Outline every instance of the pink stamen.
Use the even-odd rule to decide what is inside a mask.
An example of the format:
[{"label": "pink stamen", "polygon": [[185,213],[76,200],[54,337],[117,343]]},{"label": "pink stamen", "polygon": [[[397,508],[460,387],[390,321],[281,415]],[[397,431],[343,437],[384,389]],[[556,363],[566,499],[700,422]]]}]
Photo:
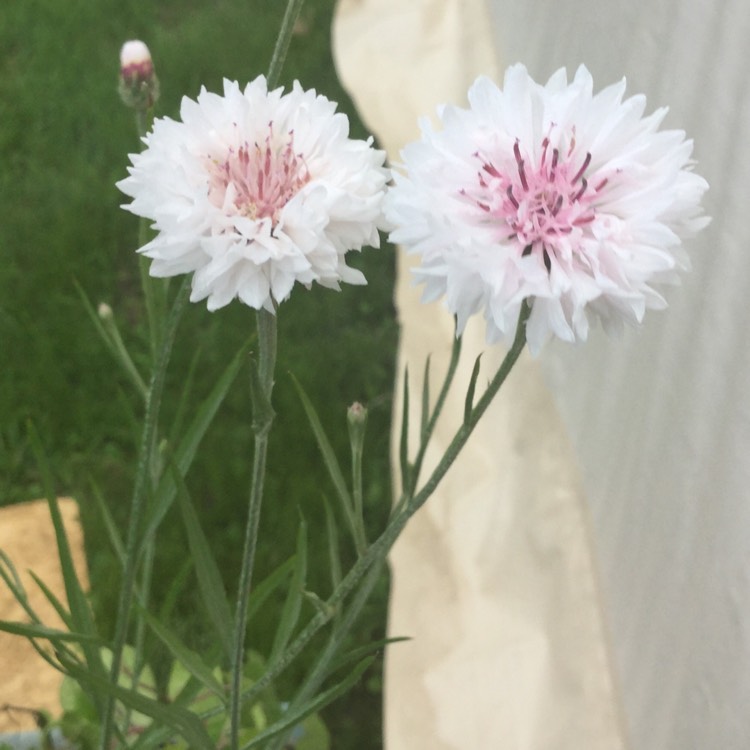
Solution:
[{"label": "pink stamen", "polygon": [[[513,145],[513,161],[491,159],[485,155],[475,154],[481,165],[474,187],[462,190],[461,195],[470,200],[486,217],[483,221],[498,223],[502,237],[509,241],[517,241],[520,250],[538,259],[550,273],[566,236],[581,230],[596,219],[596,203],[598,193],[607,183],[607,178],[599,178],[594,189],[590,189],[589,182],[585,175],[592,162],[592,154],[588,151],[580,163],[574,165],[576,138],[572,131],[562,154],[559,149],[551,146],[555,141],[550,134],[543,138],[540,149],[521,148],[520,138]],[[524,158],[523,154],[538,154],[538,162],[531,157]],[[570,252],[566,244],[563,252]]]},{"label": "pink stamen", "polygon": [[577,201],[581,198],[586,190],[587,186],[587,179],[583,178],[581,187],[577,193],[573,196],[572,200]]},{"label": "pink stamen", "polygon": [[524,168],[524,161],[521,156],[519,144],[517,140],[514,146],[514,153],[517,164],[518,172],[521,182],[522,186],[524,190],[528,191],[528,184]]},{"label": "pink stamen", "polygon": [[235,194],[234,204],[237,214],[255,219],[270,219],[274,226],[278,221],[281,210],[310,179],[309,173],[303,155],[294,153],[293,142],[293,132],[288,132],[288,141],[279,148],[273,132],[272,123],[269,123],[269,131],[263,146],[256,142],[251,146],[246,142],[236,150],[230,147],[224,162],[213,162],[215,167],[209,189],[209,195],[215,205],[223,206],[227,188],[231,183]]},{"label": "pink stamen", "polygon": [[576,183],[582,176],[587,168],[591,160],[591,156],[590,152],[587,152],[586,156],[582,165],[571,181],[572,184]]}]

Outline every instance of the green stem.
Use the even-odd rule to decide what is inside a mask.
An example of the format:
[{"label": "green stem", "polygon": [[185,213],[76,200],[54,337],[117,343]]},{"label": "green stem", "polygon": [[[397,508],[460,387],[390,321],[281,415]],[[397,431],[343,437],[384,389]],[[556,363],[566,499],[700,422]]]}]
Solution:
[{"label": "green stem", "polygon": [[354,527],[353,531],[355,546],[358,555],[362,555],[367,547],[367,539],[364,518],[362,480],[363,445],[361,441],[358,443],[352,443],[352,472],[353,494],[353,519]]},{"label": "green stem", "polygon": [[[257,379],[254,383],[253,426],[255,437],[255,445],[250,496],[240,576],[231,669],[232,677],[230,704],[230,750],[239,750],[239,735],[241,719],[241,689],[247,619],[247,606],[250,594],[265,471],[268,437],[273,418],[273,411],[270,404],[276,356],[276,316],[262,309],[257,315],[259,355]],[[268,90],[276,87],[289,47],[294,27],[304,0],[288,0],[284,16],[266,77]]]},{"label": "green stem", "polygon": [[[152,362],[156,361],[162,325],[166,308],[165,285],[163,281],[153,279],[149,274],[150,259],[139,254],[138,261],[141,286],[144,297],[149,334],[150,349]],[[152,118],[151,110],[136,109],[135,114],[137,132],[140,140],[146,135]],[[138,228],[138,247],[140,248],[147,244],[148,236],[148,220],[142,217],[139,221]]]},{"label": "green stem", "polygon": [[287,55],[294,27],[302,7],[304,0],[288,0],[288,1],[280,30],[273,53],[266,78],[269,91],[276,87]]},{"label": "green stem", "polygon": [[[328,675],[330,663],[340,651],[344,640],[355,623],[364,605],[367,601],[374,587],[379,580],[383,569],[383,560],[375,562],[356,591],[353,598],[342,617],[336,624],[325,647],[319,656],[315,665],[289,707],[290,711],[296,708],[312,697]],[[269,750],[281,750],[284,746],[282,737]]]},{"label": "green stem", "polygon": [[257,315],[258,337],[258,354],[257,373],[253,379],[253,411],[254,455],[250,495],[240,576],[231,668],[232,676],[230,707],[230,745],[233,750],[239,750],[239,735],[241,720],[241,693],[244,658],[244,647],[247,624],[247,611],[250,594],[264,484],[268,438],[274,415],[270,403],[273,386],[273,376],[276,358],[277,334],[277,320],[275,315],[262,309]]},{"label": "green stem", "polygon": [[[145,413],[133,494],[131,503],[129,524],[125,552],[125,563],[118,605],[114,639],[112,647],[112,664],[110,672],[112,685],[117,683],[129,622],[138,563],[135,553],[138,545],[148,489],[151,479],[150,468],[154,438],[157,427],[160,406],[166,372],[177,327],[188,297],[190,281],[187,277],[174,301],[167,324],[158,359],[155,364],[146,401]],[[107,698],[103,720],[100,746],[101,750],[108,750],[113,731],[114,695]]]},{"label": "green stem", "polygon": [[[403,489],[402,501],[404,501],[413,494],[417,486],[426,450],[437,422],[440,416],[457,369],[461,350],[461,336],[455,336],[452,348],[448,369],[434,408],[424,433],[420,438],[420,446],[412,469],[410,486]],[[394,514],[400,510],[403,505],[397,504],[394,509]]]},{"label": "green stem", "polygon": [[415,495],[407,497],[401,511],[394,514],[380,536],[357,561],[320,610],[274,663],[270,664],[264,675],[249,689],[242,694],[242,701],[252,702],[284,671],[322,627],[332,619],[342,601],[353,591],[372,566],[383,561],[408,521],[433,493],[459,454],[476,426],[509,374],[524,348],[526,341],[526,323],[532,307],[525,301],[522,307],[513,344],[485,392],[471,411],[469,417],[456,432],[444,455],[421,490]]}]

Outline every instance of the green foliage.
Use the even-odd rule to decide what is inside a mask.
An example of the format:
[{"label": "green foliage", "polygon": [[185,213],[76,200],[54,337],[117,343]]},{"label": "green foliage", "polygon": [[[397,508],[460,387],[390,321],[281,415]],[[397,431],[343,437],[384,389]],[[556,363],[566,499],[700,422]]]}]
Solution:
[{"label": "green foliage", "polygon": [[[137,670],[135,650],[128,646],[123,655],[121,675],[116,688],[117,693],[116,720],[127,747],[159,747],[165,742],[162,729],[167,728],[168,745],[176,750],[186,750],[199,747],[213,748],[225,746],[228,730],[228,717],[222,689],[229,677],[216,667],[210,673],[208,690],[201,678],[196,684],[194,671],[179,660],[173,662],[164,694],[158,697],[155,679],[149,668],[140,669],[138,678],[133,677]],[[327,729],[312,707],[291,714],[273,690],[266,689],[258,700],[242,712],[242,744],[250,746],[253,741],[271,737],[285,727],[291,728],[290,746],[297,750],[330,750],[330,739]],[[61,687],[62,717],[46,727],[59,726],[67,740],[82,750],[94,750],[98,745],[100,729],[97,710],[78,680],[66,676]],[[249,652],[242,686],[249,689],[265,669],[265,662],[258,653]],[[164,719],[170,711],[189,718],[171,725]],[[338,687],[339,691],[362,671],[362,666]],[[111,664],[111,654],[103,649],[102,655],[104,664]]]},{"label": "green foliage", "polygon": [[[79,498],[94,597],[91,601],[99,633],[111,637],[120,560],[111,547],[115,529],[124,527],[130,495],[142,397],[132,386],[134,368],[147,373],[148,335],[134,254],[137,220],[117,207],[124,201],[113,184],[125,175],[127,152],[139,148],[131,113],[119,101],[116,90],[119,46],[128,38],[142,37],[151,47],[163,92],[156,114],[177,116],[181,96],[195,96],[202,85],[217,91],[224,76],[243,81],[265,71],[284,5],[263,0],[165,0],[155,3],[144,0],[7,0],[0,4],[0,198],[3,209],[0,232],[0,505],[43,496],[45,480],[36,464],[25,426],[30,419],[41,436],[59,492]],[[380,528],[389,511],[388,428],[396,331],[391,304],[394,256],[388,248],[353,259],[370,281],[367,288],[297,290],[279,310],[279,353],[273,406],[277,416],[271,439],[258,565],[259,578],[282,565],[294,554],[300,508],[306,520],[309,552],[306,588],[325,597],[332,587],[329,554],[331,528],[320,494],[334,492],[287,372],[293,372],[314,404],[327,406],[318,417],[339,460],[348,454],[346,407],[356,399],[370,406],[362,509],[369,525]],[[208,428],[186,482],[230,600],[235,597],[252,445],[246,366],[228,392],[214,425]],[[211,315],[197,307],[189,310],[179,331],[165,393],[163,430],[179,415],[183,431],[170,437],[178,446],[198,419],[189,406],[205,399],[254,330],[252,312],[237,304]],[[179,507],[170,507],[160,533],[152,601],[172,601],[184,647],[204,653],[215,637],[202,615],[201,592],[193,578],[181,594],[170,587],[181,574],[188,538]],[[352,109],[335,76],[329,48],[329,30],[334,0],[309,0],[281,78],[286,86],[295,78],[335,100],[352,116]],[[379,696],[376,675],[357,683],[353,693],[324,714],[338,747],[379,748]],[[262,611],[251,620],[249,646],[268,655],[286,595],[282,585],[267,588]],[[113,308],[119,333],[132,358],[132,369],[118,370],[89,317],[101,300]],[[383,637],[385,580],[351,639],[358,644]],[[153,635],[148,645],[158,686],[170,680],[172,656]],[[284,674],[277,687],[282,697],[307,667],[301,663]],[[354,549],[341,541],[339,553],[346,565],[354,558]],[[189,379],[191,398],[181,401],[182,387]],[[353,135],[366,136],[361,124],[352,120]],[[87,312],[75,284],[92,303]],[[97,495],[106,503],[107,515],[100,513]]]}]

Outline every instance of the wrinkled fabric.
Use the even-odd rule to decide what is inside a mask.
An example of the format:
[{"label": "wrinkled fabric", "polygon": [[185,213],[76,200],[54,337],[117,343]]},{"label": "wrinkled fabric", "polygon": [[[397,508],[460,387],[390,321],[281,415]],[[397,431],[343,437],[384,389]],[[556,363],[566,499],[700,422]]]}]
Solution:
[{"label": "wrinkled fabric", "polygon": [[710,183],[704,206],[713,223],[685,245],[694,268],[678,288],[665,290],[669,308],[647,319],[641,330],[629,330],[619,342],[595,334],[584,348],[552,347],[542,357],[542,366],[577,453],[589,506],[615,668],[632,745],[639,750],[745,750],[750,747],[750,465],[750,307],[746,301],[750,271],[750,225],[746,219],[750,196],[750,79],[748,75],[750,4],[745,0],[634,0],[618,3],[491,0],[494,39],[511,61],[522,58],[534,76],[544,77],[560,66],[587,65],[599,87],[628,76],[628,90],[647,95],[647,112],[668,105],[665,127],[684,129],[695,145],[696,170]]},{"label": "wrinkled fabric", "polygon": [[[750,277],[750,226],[744,217],[750,198],[750,79],[747,75],[750,4],[743,0],[634,0],[620,3],[487,0],[492,23],[487,23],[481,2],[414,1],[403,11],[395,0],[342,0],[336,31],[340,70],[368,121],[393,152],[416,133],[411,115],[439,99],[460,98],[475,72],[489,72],[493,51],[508,65],[520,60],[541,81],[561,66],[587,65],[598,89],[627,75],[629,92],[648,95],[647,112],[668,104],[667,127],[683,128],[694,141],[698,169],[711,185],[706,204],[713,224],[688,246],[694,269],[679,288],[667,291],[668,308],[617,341],[594,332],[585,347],[554,344],[539,359],[546,386],[539,384],[545,419],[553,421],[565,452],[560,461],[580,484],[560,507],[581,523],[554,522],[544,548],[531,544],[537,529],[529,501],[507,496],[479,509],[477,476],[486,479],[487,492],[528,494],[539,479],[540,440],[516,443],[497,414],[478,443],[490,453],[489,466],[474,462],[452,489],[482,517],[472,524],[448,501],[449,483],[416,520],[392,556],[394,576],[391,628],[417,637],[390,649],[385,686],[388,748],[549,747],[559,749],[622,746],[625,734],[637,750],[744,750],[750,746],[750,669],[750,559],[747,542],[750,525],[750,359],[747,282]],[[420,314],[402,267],[397,298],[405,329],[402,359],[411,363],[411,379],[421,370],[420,356],[451,331],[434,306],[420,329],[410,332]],[[561,716],[580,717],[598,715],[603,735],[585,740],[559,731],[547,745],[541,733]],[[507,587],[511,579],[527,600],[541,604],[532,617],[513,619],[514,629],[499,626],[490,613],[502,609],[507,623],[518,609]],[[505,394],[518,410],[531,403],[528,363],[522,363]],[[590,626],[579,639],[556,640],[572,609]],[[478,573],[480,548],[507,551],[501,568]],[[572,556],[586,564],[573,575],[560,561]],[[557,475],[538,508],[563,488]],[[524,451],[509,462],[506,443]],[[558,690],[554,675],[567,676],[566,690]],[[493,573],[494,590],[477,583]],[[584,683],[596,699],[580,700]],[[586,518],[590,512],[590,544],[586,545]],[[607,671],[607,642],[613,657]]]},{"label": "wrinkled fabric", "polygon": [[[588,523],[575,456],[537,362],[524,355],[463,453],[426,506],[412,520],[391,554],[392,586],[388,635],[412,638],[389,648],[386,659],[385,700],[385,742],[387,750],[460,750],[483,747],[510,750],[624,750],[617,698],[611,676],[588,531]],[[341,0],[334,25],[334,48],[338,71],[365,120],[396,162],[402,144],[418,136],[417,118],[431,115],[440,101],[464,105],[467,88],[479,72],[497,76],[499,67],[484,6],[479,2]],[[404,257],[400,256],[395,296],[402,328],[399,371],[408,363],[411,394],[410,426],[418,426],[421,377],[426,357],[431,354],[433,394],[446,368],[453,336],[453,320],[439,304],[421,305]],[[484,351],[479,385],[487,382],[503,357],[502,347],[485,347],[483,322],[472,320],[464,334],[462,359],[456,382],[426,458],[424,476],[438,460],[462,416],[467,383],[477,354]],[[417,436],[413,430],[410,443],[415,451]]]}]

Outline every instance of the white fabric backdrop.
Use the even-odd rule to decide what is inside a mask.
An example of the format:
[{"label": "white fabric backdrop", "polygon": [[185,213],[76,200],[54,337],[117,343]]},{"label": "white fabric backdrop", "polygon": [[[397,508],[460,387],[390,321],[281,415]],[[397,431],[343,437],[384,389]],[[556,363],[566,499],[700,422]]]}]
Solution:
[{"label": "white fabric backdrop", "polygon": [[[636,750],[747,750],[750,746],[750,425],[750,349],[747,338],[750,229],[742,214],[750,202],[750,86],[747,75],[750,4],[747,0],[632,0],[620,3],[591,0],[489,0],[494,29],[487,23],[480,0],[341,0],[335,38],[339,69],[370,125],[393,151],[417,133],[413,119],[439,101],[460,101],[472,77],[493,67],[492,45],[504,65],[520,60],[541,80],[563,65],[587,64],[600,88],[627,75],[630,93],[647,93],[650,110],[669,104],[666,126],[684,128],[695,141],[699,172],[712,184],[707,206],[714,224],[689,246],[695,272],[668,294],[669,310],[648,315],[645,327],[613,342],[596,333],[585,347],[550,346],[536,363],[523,361],[508,404],[497,409],[474,445],[474,455],[419,518],[393,553],[392,633],[415,635],[413,643],[394,647],[388,655],[386,711],[388,750],[435,750],[486,747],[502,750],[597,750],[629,746]],[[451,325],[435,310],[420,312],[403,273],[396,298],[406,324],[402,355],[418,373],[424,352],[444,344]],[[467,332],[471,349],[481,349],[481,325]],[[593,553],[586,531],[587,507],[593,516]],[[608,672],[606,642],[612,643],[614,680]],[[529,441],[528,427],[548,440]],[[601,583],[603,607],[596,597],[596,577]],[[625,730],[617,722],[621,703]],[[538,378],[542,366],[549,389]]]},{"label": "white fabric backdrop", "polygon": [[[524,356],[436,494],[413,519],[391,554],[392,582],[389,633],[414,637],[388,650],[386,661],[385,735],[387,750],[459,750],[482,747],[510,750],[623,750],[622,735],[610,674],[587,535],[587,518],[572,450],[536,362]],[[493,73],[497,66],[483,0],[341,0],[334,30],[337,65],[365,119],[397,162],[399,148],[418,134],[417,117],[431,114],[440,101],[464,102],[468,86],[479,72]],[[439,304],[420,305],[420,291],[411,286],[405,258],[400,254],[396,301],[403,324],[399,364],[409,366],[412,391],[410,426],[417,427],[421,375],[427,355],[432,355],[433,393],[447,363],[454,322]],[[462,366],[426,460],[426,471],[437,460],[461,420],[465,390],[476,354],[484,350],[484,324],[477,320],[464,333]],[[480,386],[496,368],[504,352],[494,346],[484,355]]]},{"label": "white fabric backdrop", "polygon": [[629,333],[622,342],[597,337],[580,349],[554,345],[541,359],[575,444],[594,521],[595,541],[618,678],[633,746],[639,750],[745,750],[750,747],[750,385],[750,307],[747,302],[750,279],[750,223],[750,80],[749,76],[750,4],[747,0],[630,0],[626,2],[527,0],[491,0],[496,42],[508,61],[523,60],[535,76],[544,78],[562,64],[571,68],[584,61],[602,87],[626,75],[630,93],[646,92],[650,111],[666,103],[671,108],[665,125],[685,129],[694,140],[698,170],[711,184],[706,206],[714,224],[688,245],[695,269],[680,288],[668,292],[669,310],[649,317],[642,331]]}]

